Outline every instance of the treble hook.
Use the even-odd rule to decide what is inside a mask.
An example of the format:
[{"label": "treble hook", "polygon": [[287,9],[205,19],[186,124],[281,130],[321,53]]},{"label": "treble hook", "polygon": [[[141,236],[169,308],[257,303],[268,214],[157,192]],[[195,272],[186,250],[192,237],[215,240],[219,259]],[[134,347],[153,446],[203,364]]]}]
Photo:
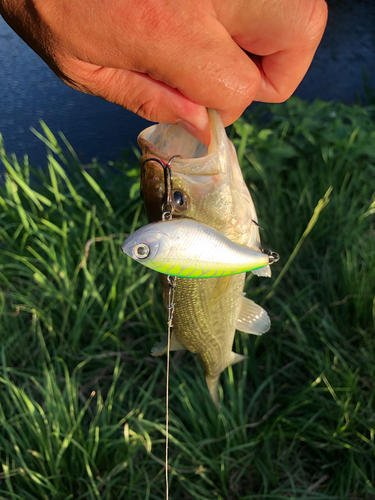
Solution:
[{"label": "treble hook", "polygon": [[267,253],[269,257],[269,263],[270,265],[278,261],[280,258],[279,254],[277,252],[273,251],[267,247],[260,245],[260,248],[263,253]]},{"label": "treble hook", "polygon": [[269,263],[270,265],[278,261],[280,258],[279,254],[276,252],[272,251],[268,253],[269,257]]},{"label": "treble hook", "polygon": [[149,158],[144,161],[143,166],[150,161],[155,161],[161,165],[163,169],[164,175],[165,195],[166,201],[162,204],[163,218],[170,218],[173,212],[173,205],[171,199],[171,194],[173,190],[172,172],[170,166],[172,161],[176,158],[181,158],[181,155],[174,155],[169,159],[167,163],[165,163],[161,160],[157,158]]}]

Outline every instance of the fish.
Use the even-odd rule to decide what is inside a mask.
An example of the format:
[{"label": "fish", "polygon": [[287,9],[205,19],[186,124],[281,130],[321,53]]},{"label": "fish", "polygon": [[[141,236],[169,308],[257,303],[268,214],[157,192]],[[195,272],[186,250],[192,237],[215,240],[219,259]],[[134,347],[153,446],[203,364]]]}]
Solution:
[{"label": "fish", "polygon": [[[162,124],[153,125],[140,133],[138,143],[142,151],[140,175],[140,189],[149,223],[160,221],[165,210],[166,194],[164,171],[159,162],[165,165],[175,154],[182,155],[170,162],[170,170],[172,174],[170,200],[173,219],[189,218],[210,226],[234,242],[258,252],[262,252],[257,215],[251,196],[243,178],[234,146],[227,136],[219,114],[214,110],[208,110],[210,120],[211,138],[210,147],[205,146],[178,125]],[[203,367],[209,392],[216,407],[220,408],[218,387],[220,374],[229,366],[246,359],[243,355],[233,352],[232,348],[236,329],[245,333],[261,335],[270,329],[270,318],[265,310],[243,295],[245,273],[235,275],[208,279],[176,278],[174,317],[170,346],[170,351],[184,349],[197,354]],[[164,307],[168,307],[169,287],[166,274],[159,274],[161,283]],[[167,342],[156,342],[151,354],[157,357],[167,352]],[[258,276],[271,277],[271,271],[268,265],[252,272]]]},{"label": "fish", "polygon": [[139,229],[126,239],[121,246],[122,251],[130,257],[149,268],[167,275],[192,279],[197,278],[214,278],[228,276],[262,268],[273,263],[277,258],[277,254],[267,254],[256,251],[235,243],[210,226],[191,219],[170,219],[149,224]]}]

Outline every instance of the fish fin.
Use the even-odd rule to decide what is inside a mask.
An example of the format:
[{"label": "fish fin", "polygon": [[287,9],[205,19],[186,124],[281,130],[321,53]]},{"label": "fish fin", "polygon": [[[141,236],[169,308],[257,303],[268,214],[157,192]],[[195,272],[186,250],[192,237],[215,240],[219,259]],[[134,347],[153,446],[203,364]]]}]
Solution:
[{"label": "fish fin", "polygon": [[270,319],[267,312],[261,307],[251,300],[242,296],[239,315],[237,321],[236,329],[243,332],[256,335],[260,335],[266,332],[270,329],[271,324]]},{"label": "fish fin", "polygon": [[252,273],[257,276],[262,277],[271,277],[271,270],[269,265],[266,266],[259,269],[253,270],[252,269]]},{"label": "fish fin", "polygon": [[[160,337],[162,337],[161,342],[156,342],[153,347],[151,351],[151,355],[154,356],[160,356],[166,353],[167,349],[167,335],[165,334]],[[172,333],[170,345],[170,351],[184,350],[185,348],[175,337]]]},{"label": "fish fin", "polygon": [[217,409],[220,410],[218,385],[219,377],[220,376],[214,377],[207,377],[206,375],[206,380],[209,392],[214,403]]},{"label": "fish fin", "polygon": [[230,356],[230,360],[227,366],[233,365],[237,363],[245,360],[248,359],[248,356],[243,355],[236,353],[232,351]]},{"label": "fish fin", "polygon": [[151,355],[154,356],[160,356],[166,353],[167,348],[167,344],[164,342],[155,342],[155,343],[151,351]]},{"label": "fish fin", "polygon": [[[206,380],[210,395],[214,403],[218,410],[220,410],[219,397],[218,384],[219,380],[219,376],[215,377],[210,377],[206,376]],[[232,351],[230,355],[230,360],[227,366],[235,364],[244,360],[249,358],[248,357],[240,354],[238,354]]]},{"label": "fish fin", "polygon": [[172,334],[171,339],[170,347],[170,351],[185,350],[185,348],[179,340]]}]

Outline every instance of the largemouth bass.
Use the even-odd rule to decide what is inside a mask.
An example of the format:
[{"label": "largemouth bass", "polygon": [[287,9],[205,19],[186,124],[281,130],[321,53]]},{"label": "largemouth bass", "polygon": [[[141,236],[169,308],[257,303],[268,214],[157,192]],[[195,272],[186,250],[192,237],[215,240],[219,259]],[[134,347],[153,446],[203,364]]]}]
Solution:
[{"label": "largemouth bass", "polygon": [[213,278],[233,275],[259,269],[273,263],[277,258],[277,254],[265,254],[248,248],[233,242],[212,227],[194,220],[185,218],[155,222],[139,229],[126,239],[121,246],[122,251],[130,257],[149,268],[167,275],[189,278]]},{"label": "largemouth bass", "polygon": [[[141,169],[141,194],[144,200],[149,222],[161,221],[165,194],[165,187],[163,170],[159,163],[149,159],[156,158],[166,164],[172,156],[178,154],[183,158],[175,158],[171,164],[173,187],[172,195],[173,217],[187,217],[209,225],[234,242],[260,252],[261,246],[255,208],[238,163],[235,148],[227,136],[219,114],[213,110],[209,110],[211,129],[211,142],[209,149],[177,125],[160,124],[148,128],[139,135],[138,142],[142,150]],[[176,278],[175,305],[170,350],[186,349],[197,354],[203,366],[209,391],[215,404],[219,407],[218,386],[219,376],[226,367],[244,359],[242,355],[232,352],[235,330],[260,335],[270,329],[270,321],[267,312],[243,295],[245,277],[245,273],[238,275],[208,279]],[[160,274],[164,305],[168,306],[168,283],[165,275]],[[166,344],[158,343],[152,351],[153,356],[166,353]],[[262,276],[271,276],[269,265],[253,273]]]}]

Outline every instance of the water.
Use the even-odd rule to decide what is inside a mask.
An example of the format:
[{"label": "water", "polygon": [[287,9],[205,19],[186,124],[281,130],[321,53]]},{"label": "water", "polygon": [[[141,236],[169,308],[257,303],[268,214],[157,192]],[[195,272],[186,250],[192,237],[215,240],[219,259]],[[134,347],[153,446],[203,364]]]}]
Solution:
[{"label": "water", "polygon": [[61,81],[49,68],[8,26],[0,16],[0,131],[3,136],[7,152],[16,152],[18,157],[27,153],[34,164],[45,162],[45,147],[30,130],[30,126],[41,131],[39,120],[43,119],[55,134],[61,129],[85,164],[94,157],[104,162],[118,158],[124,149],[136,145],[136,139],[139,132],[151,123],[118,106],[96,97],[83,94],[69,87]]},{"label": "water", "polygon": [[[136,145],[137,134],[150,123],[115,105],[95,97],[82,94],[63,84],[36,54],[14,33],[0,17],[0,129],[8,152],[15,152],[19,157],[27,153],[34,164],[43,164],[45,160],[45,147],[30,131],[30,126],[40,130],[39,120],[43,119],[55,134],[61,129],[85,164],[95,157],[103,162],[118,158],[124,149]],[[347,102],[356,102],[360,95],[363,100],[363,72],[367,74],[373,88],[375,88],[375,2],[371,0],[329,0],[330,14],[326,32],[309,71],[295,94],[311,101],[317,97],[328,100],[343,100]]]},{"label": "water", "polygon": [[318,97],[325,100],[340,100],[350,103],[361,101],[365,102],[366,98],[364,90],[364,74],[372,88],[375,89],[375,0],[328,0],[329,14],[327,28],[309,71],[297,90],[296,95],[308,100],[312,100]]}]

